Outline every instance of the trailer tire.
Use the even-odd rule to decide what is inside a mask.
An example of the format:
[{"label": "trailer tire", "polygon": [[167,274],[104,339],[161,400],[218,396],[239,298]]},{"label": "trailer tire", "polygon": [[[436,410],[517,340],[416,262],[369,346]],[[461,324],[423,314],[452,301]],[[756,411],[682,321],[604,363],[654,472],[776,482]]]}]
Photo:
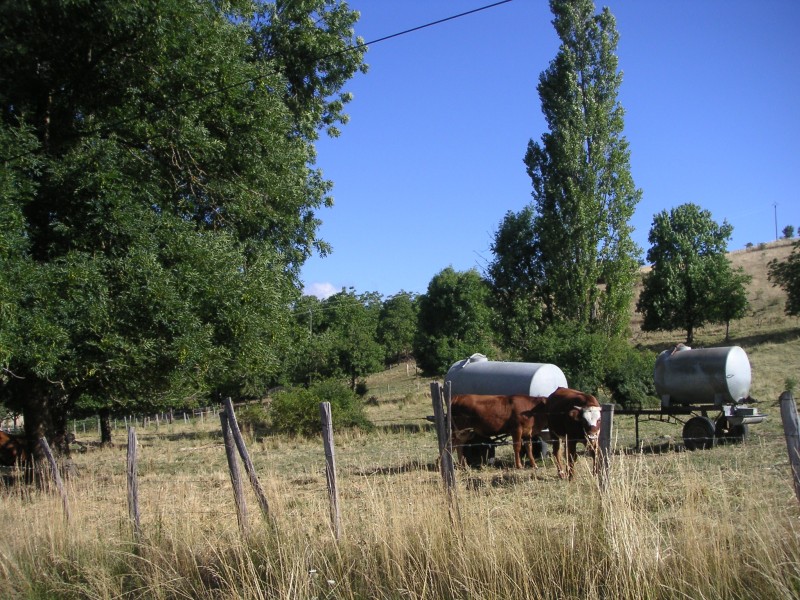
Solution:
[{"label": "trailer tire", "polygon": [[749,433],[749,429],[748,425],[744,423],[736,425],[730,426],[724,415],[717,418],[715,424],[715,435],[719,443],[743,443],[747,438]]},{"label": "trailer tire", "polygon": [[465,460],[468,466],[473,467],[479,467],[489,463],[495,456],[495,445],[489,438],[477,437],[473,437],[463,448],[463,452]]},{"label": "trailer tire", "polygon": [[683,438],[685,447],[689,450],[706,449],[712,448],[715,444],[715,426],[709,418],[700,416],[695,416],[688,420],[683,427]]},{"label": "trailer tire", "polygon": [[549,454],[549,448],[547,442],[539,436],[533,436],[531,441],[532,445],[533,453],[534,458],[538,460],[542,460],[546,459]]}]

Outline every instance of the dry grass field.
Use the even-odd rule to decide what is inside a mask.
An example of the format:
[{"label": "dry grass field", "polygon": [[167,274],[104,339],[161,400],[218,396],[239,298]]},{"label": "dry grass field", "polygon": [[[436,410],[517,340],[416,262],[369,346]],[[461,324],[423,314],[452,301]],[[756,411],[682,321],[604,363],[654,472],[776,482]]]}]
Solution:
[{"label": "dry grass field", "polygon": [[[601,491],[582,457],[574,483],[561,481],[549,459],[535,469],[513,470],[509,448],[499,448],[497,466],[457,471],[457,490],[449,506],[438,473],[436,439],[424,417],[432,412],[428,381],[416,376],[412,367],[400,366],[370,378],[368,414],[377,427],[373,433],[338,433],[335,439],[343,536],[337,543],[331,531],[322,441],[274,436],[247,437],[248,447],[270,503],[270,518],[261,518],[253,492],[248,489],[249,533],[239,532],[217,417],[138,429],[141,539],[135,541],[127,514],[124,430],[114,431],[115,448],[96,448],[74,455],[76,473],[65,481],[71,516],[67,521],[56,493],[11,483],[0,490],[0,596],[7,598],[152,598],[175,599],[293,598],[478,599],[532,598],[555,599],[787,599],[800,597],[800,505],[794,493],[777,403],[780,392],[797,380],[800,363],[800,331],[796,320],[784,317],[782,292],[766,282],[766,262],[791,250],[780,244],[731,256],[755,277],[749,291],[754,314],[731,326],[732,343],[743,345],[753,366],[753,394],[768,420],[752,428],[745,444],[719,446],[707,451],[682,452],[678,424],[643,423],[644,445],[636,447],[631,417],[616,417],[610,487]],[[681,341],[680,334],[642,334],[634,322],[632,342],[656,349]],[[707,327],[697,332],[697,345],[721,345],[725,330]]]}]

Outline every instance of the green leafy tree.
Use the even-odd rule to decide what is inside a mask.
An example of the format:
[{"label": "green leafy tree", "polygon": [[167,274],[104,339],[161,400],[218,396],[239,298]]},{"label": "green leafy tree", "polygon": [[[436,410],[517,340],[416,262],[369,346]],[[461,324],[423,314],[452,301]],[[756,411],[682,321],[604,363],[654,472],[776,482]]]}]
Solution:
[{"label": "green leafy tree", "polygon": [[379,317],[378,330],[378,339],[384,349],[386,360],[389,364],[409,359],[413,351],[413,343],[417,325],[418,303],[416,295],[412,293],[402,291],[386,299],[383,303]]},{"label": "green leafy tree", "polygon": [[785,314],[792,316],[800,316],[800,242],[795,242],[792,252],[783,262],[776,259],[771,260],[768,266],[768,276],[774,287],[780,287],[787,293],[787,300],[785,306]]},{"label": "green leafy tree", "polygon": [[782,231],[782,232],[784,239],[790,239],[794,237],[795,232],[795,228],[791,225],[787,225]]},{"label": "green leafy tree", "polygon": [[725,253],[733,229],[725,220],[721,226],[713,220],[710,212],[692,203],[687,203],[667,211],[662,211],[655,216],[648,237],[651,247],[646,255],[653,269],[643,277],[643,289],[637,304],[637,310],[643,314],[643,331],[669,331],[679,329],[686,331],[686,344],[692,344],[695,330],[708,322],[723,322],[726,315],[734,319],[738,309],[722,313],[719,308],[732,296],[742,297],[746,278],[740,272],[732,270]]},{"label": "green leafy tree", "polygon": [[352,390],[356,390],[356,385],[359,378],[381,370],[383,366],[384,352],[377,339],[378,324],[381,307],[381,296],[376,293],[357,294],[350,288],[332,296],[322,302],[323,316],[323,324],[321,328],[328,336],[327,348],[329,353],[327,368],[324,374],[328,376],[342,375],[348,378]]},{"label": "green leafy tree", "polygon": [[730,322],[742,318],[747,315],[750,305],[747,295],[747,288],[753,277],[744,272],[743,268],[732,269],[729,261],[726,260],[724,266],[715,274],[719,282],[716,287],[717,299],[715,306],[717,314],[713,321],[724,323],[726,328],[725,341],[730,341]]},{"label": "green leafy tree", "polygon": [[490,300],[496,315],[495,329],[500,337],[502,345],[512,356],[519,357],[527,352],[533,336],[541,327],[543,300],[540,293],[544,286],[545,278],[542,269],[542,261],[538,251],[537,234],[534,228],[534,209],[529,205],[517,213],[508,210],[495,236],[490,249],[494,256],[487,269],[487,276],[492,292]]},{"label": "green leafy tree", "polygon": [[640,251],[632,240],[629,222],[642,193],[635,187],[630,171],[630,149],[623,133],[624,111],[617,98],[622,79],[616,54],[618,39],[615,19],[607,7],[597,15],[592,0],[550,0],[553,22],[561,44],[557,55],[540,77],[538,90],[549,131],[541,136],[541,143],[530,140],[524,160],[533,185],[533,234],[528,243],[529,252],[541,264],[536,270],[542,273],[540,294],[546,322],[574,321],[616,336],[627,328]]},{"label": "green leafy tree", "polygon": [[314,142],[320,129],[335,134],[349,96],[339,90],[362,65],[363,50],[351,50],[356,14],[342,2],[325,0],[269,3],[252,1],[166,0],[156,3],[120,1],[30,3],[16,0],[4,4],[0,21],[0,113],[3,141],[17,140],[16,155],[5,143],[0,183],[11,229],[3,234],[6,271],[0,302],[13,318],[0,324],[4,381],[0,393],[8,406],[23,411],[28,438],[63,435],[68,411],[132,410],[190,403],[210,394],[256,394],[281,372],[300,266],[315,248],[324,253],[328,247],[317,238],[316,208],[329,203],[330,185],[314,166]]},{"label": "green leafy tree", "polygon": [[458,272],[449,266],[433,277],[428,286],[426,293],[419,297],[418,325],[414,343],[414,357],[425,375],[442,375],[455,362],[476,353],[492,355],[492,314],[488,304],[490,290],[488,285],[474,269],[463,272]]}]

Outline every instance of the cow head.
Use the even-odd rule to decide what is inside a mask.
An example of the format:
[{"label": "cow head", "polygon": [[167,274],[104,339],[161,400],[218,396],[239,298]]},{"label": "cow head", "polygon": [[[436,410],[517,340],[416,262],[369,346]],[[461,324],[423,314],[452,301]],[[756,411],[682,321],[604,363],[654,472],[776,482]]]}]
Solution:
[{"label": "cow head", "polygon": [[601,406],[575,406],[574,408],[577,416],[582,426],[586,442],[587,451],[593,455],[597,447],[601,423]]}]

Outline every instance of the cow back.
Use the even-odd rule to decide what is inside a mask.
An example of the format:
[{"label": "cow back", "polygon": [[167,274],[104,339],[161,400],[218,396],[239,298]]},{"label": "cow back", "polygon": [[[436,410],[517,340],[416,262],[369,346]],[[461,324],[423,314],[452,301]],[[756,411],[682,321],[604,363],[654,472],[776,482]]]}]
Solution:
[{"label": "cow back", "polygon": [[451,413],[454,430],[471,429],[484,436],[492,436],[511,433],[517,426],[522,426],[524,430],[536,429],[540,432],[541,428],[536,426],[537,416],[544,416],[546,398],[520,395],[501,396],[497,395],[460,395],[454,397],[451,404]]}]

